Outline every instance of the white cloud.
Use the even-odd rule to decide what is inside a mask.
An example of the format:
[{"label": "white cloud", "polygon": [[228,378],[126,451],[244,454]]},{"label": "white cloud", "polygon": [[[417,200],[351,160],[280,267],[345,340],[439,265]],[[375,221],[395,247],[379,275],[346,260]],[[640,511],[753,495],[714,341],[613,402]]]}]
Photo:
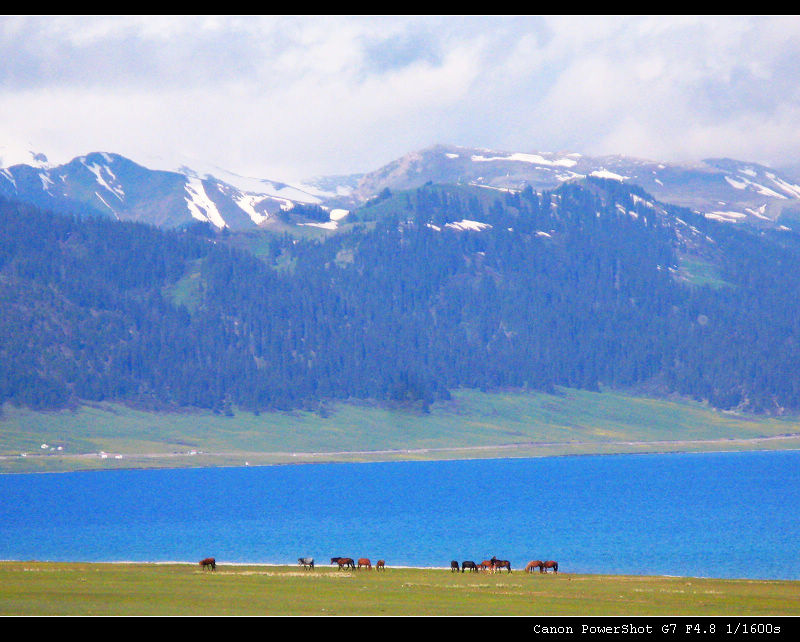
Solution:
[{"label": "white cloud", "polygon": [[440,142],[522,151],[569,149],[586,153],[626,153],[669,160],[733,156],[779,164],[793,160],[800,129],[800,79],[795,62],[800,51],[800,20],[795,17],[556,17],[550,18],[430,17],[68,17],[0,18],[0,139],[9,145],[31,144],[60,161],[98,148],[134,157],[181,154],[210,160],[239,173],[288,180],[316,174],[366,171],[416,148]]}]

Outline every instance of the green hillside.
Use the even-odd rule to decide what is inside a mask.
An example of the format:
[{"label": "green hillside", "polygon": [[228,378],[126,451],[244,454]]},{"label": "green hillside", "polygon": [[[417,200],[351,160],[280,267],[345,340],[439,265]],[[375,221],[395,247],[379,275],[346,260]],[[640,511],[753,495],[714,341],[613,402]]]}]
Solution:
[{"label": "green hillside", "polygon": [[208,411],[163,413],[133,409],[113,404],[97,404],[74,410],[43,412],[5,406],[0,421],[0,471],[7,472],[145,467],[205,466],[310,462],[541,456],[573,454],[800,448],[800,420],[757,417],[716,411],[699,403],[653,399],[617,393],[561,389],[555,394],[531,392],[486,393],[463,389],[454,392],[451,400],[432,403],[429,414],[367,403],[337,403],[317,412],[300,411],[263,413],[235,412],[229,416]]}]

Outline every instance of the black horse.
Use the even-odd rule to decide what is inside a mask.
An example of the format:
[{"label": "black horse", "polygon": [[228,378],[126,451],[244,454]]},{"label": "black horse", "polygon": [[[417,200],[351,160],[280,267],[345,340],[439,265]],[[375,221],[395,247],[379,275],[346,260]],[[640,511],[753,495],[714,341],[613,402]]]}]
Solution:
[{"label": "black horse", "polygon": [[452,572],[459,572],[460,569],[458,561],[453,560],[450,565],[451,571]]},{"label": "black horse", "polygon": [[461,566],[462,568],[461,572],[463,573],[466,569],[470,569],[473,572],[478,572],[478,568],[477,564],[473,561],[464,561]]}]

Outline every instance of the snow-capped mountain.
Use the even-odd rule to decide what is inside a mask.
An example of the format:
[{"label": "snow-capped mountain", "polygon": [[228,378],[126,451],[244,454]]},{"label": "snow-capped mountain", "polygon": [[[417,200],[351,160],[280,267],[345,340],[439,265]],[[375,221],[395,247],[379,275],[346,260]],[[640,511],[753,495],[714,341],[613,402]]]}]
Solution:
[{"label": "snow-capped mountain", "polygon": [[[249,229],[288,222],[334,230],[349,211],[385,190],[413,189],[429,182],[437,184],[468,184],[483,188],[516,191],[529,186],[537,191],[553,189],[566,182],[593,177],[612,179],[639,186],[660,201],[685,206],[716,220],[778,227],[786,221],[800,219],[800,185],[798,181],[763,165],[727,159],[709,159],[693,164],[664,163],[621,156],[589,157],[577,153],[513,152],[439,145],[407,155],[365,175],[318,177],[297,185],[245,176],[194,159],[150,157],[141,165],[119,154],[94,152],[62,164],[52,163],[43,153],[0,146],[0,196],[31,202],[45,209],[144,222],[164,227],[177,227],[195,220],[207,221],[218,228]],[[292,210],[292,217],[275,215]]]},{"label": "snow-capped mountain", "polygon": [[363,177],[354,192],[356,199],[367,199],[387,187],[393,190],[414,188],[427,183],[458,183],[505,190],[520,190],[529,185],[535,190],[552,189],[567,181],[582,179],[590,176],[613,179],[638,185],[661,201],[689,207],[711,218],[733,222],[742,221],[765,225],[774,224],[784,210],[796,210],[800,205],[800,184],[763,165],[727,159],[708,159],[696,164],[672,164],[620,156],[590,157],[575,153],[540,153],[500,152],[491,150],[438,145],[427,149],[409,154]]},{"label": "snow-capped mountain", "polygon": [[245,229],[268,224],[275,213],[292,209],[296,205],[318,205],[340,194],[311,186],[299,186],[261,179],[243,177],[216,167],[203,165],[170,167],[169,161],[155,162],[164,166],[155,168],[145,167],[117,154],[98,152],[88,154],[59,165],[48,162],[44,153],[5,154],[2,158],[24,158],[26,162],[0,165],[0,195],[33,203],[42,208],[88,215],[110,216],[117,219],[145,222],[164,227],[176,227],[196,220],[207,221],[219,228]]}]

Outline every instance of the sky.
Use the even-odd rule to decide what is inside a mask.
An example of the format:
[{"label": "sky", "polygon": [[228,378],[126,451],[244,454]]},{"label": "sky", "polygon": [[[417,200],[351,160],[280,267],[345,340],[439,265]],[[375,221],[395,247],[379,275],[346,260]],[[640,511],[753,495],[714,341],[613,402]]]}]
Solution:
[{"label": "sky", "polygon": [[117,152],[150,167],[148,160],[197,159],[248,176],[295,182],[310,177],[371,171],[407,153],[439,143],[517,152],[564,151],[590,155],[623,154],[656,160],[682,162],[725,156],[778,167],[800,164],[800,17],[444,16],[2,16],[0,24],[0,151],[33,149],[60,163],[92,151]]}]

